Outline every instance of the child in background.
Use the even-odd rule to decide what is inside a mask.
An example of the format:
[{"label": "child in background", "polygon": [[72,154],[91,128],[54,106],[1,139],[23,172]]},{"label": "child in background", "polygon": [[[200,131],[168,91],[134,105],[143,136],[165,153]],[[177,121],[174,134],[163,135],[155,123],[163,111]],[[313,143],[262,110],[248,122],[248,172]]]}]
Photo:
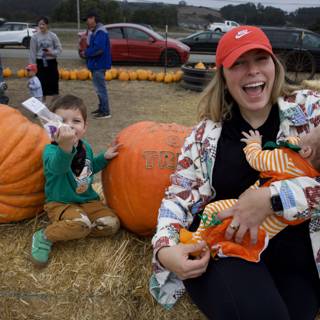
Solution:
[{"label": "child in background", "polygon": [[54,136],[54,141],[46,146],[43,153],[43,163],[45,179],[45,191],[46,203],[44,208],[47,213],[51,223],[46,228],[36,231],[33,236],[31,253],[33,262],[39,266],[45,266],[48,261],[53,242],[84,238],[88,236],[100,237],[113,235],[118,231],[120,224],[116,215],[100,201],[98,194],[92,189],[93,175],[104,168],[112,158],[117,157],[119,145],[114,144],[104,153],[94,156],[91,147],[83,138],[87,128],[87,111],[83,101],[79,98],[72,95],[65,95],[54,100],[51,106],[51,111],[63,118],[63,123]]},{"label": "child in background", "polygon": [[0,104],[8,104],[9,100],[9,99],[5,94],[6,89],[7,91],[7,85],[5,81],[4,82],[3,73],[3,69],[1,60],[1,56],[0,59]]},{"label": "child in background", "polygon": [[27,70],[27,75],[29,79],[28,82],[28,86],[30,93],[31,96],[36,98],[40,101],[44,100],[43,99],[43,93],[41,84],[39,78],[36,76],[37,72],[37,65],[35,64],[28,64],[25,69]]}]

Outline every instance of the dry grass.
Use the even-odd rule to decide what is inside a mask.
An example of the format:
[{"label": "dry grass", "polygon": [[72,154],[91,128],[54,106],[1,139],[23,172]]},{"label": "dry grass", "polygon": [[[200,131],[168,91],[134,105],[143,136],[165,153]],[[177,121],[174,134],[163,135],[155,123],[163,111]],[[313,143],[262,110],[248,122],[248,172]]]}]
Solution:
[{"label": "dry grass", "polygon": [[[199,313],[186,297],[170,312],[164,310],[152,300],[148,292],[148,279],[150,275],[150,265],[151,249],[149,239],[142,239],[123,230],[113,239],[87,239],[56,244],[53,249],[52,258],[48,267],[42,270],[35,269],[29,259],[30,241],[34,227],[34,221],[10,226],[1,226],[0,245],[1,252],[0,259],[0,272],[1,276],[0,291],[0,315],[1,320],[18,319],[93,319],[189,319],[203,319]],[[46,223],[43,217],[38,224],[43,227]]]},{"label": "dry grass", "polygon": [[[100,320],[127,319],[150,320],[166,320],[205,319],[187,297],[183,297],[172,311],[166,311],[154,302],[148,291],[148,281],[151,271],[151,250],[150,239],[142,238],[122,230],[112,239],[86,239],[55,244],[49,266],[41,270],[34,268],[29,258],[32,233],[38,228],[48,223],[44,215],[38,219],[9,225],[0,225],[0,320],[22,319],[61,320]],[[168,85],[149,82],[128,82],[112,81],[108,86],[113,117],[108,120],[95,120],[89,115],[89,127],[87,137],[96,152],[103,150],[121,129],[137,121],[148,120],[163,122],[175,122],[188,126],[196,122],[196,105],[200,94],[184,90],[177,84]],[[90,81],[60,81],[61,93],[72,93],[83,98],[90,111],[96,109],[97,99]],[[10,105],[29,116],[20,106],[22,101],[27,98],[26,79],[11,78],[7,81],[9,86]],[[9,59],[3,59],[4,65],[16,70],[25,65],[26,61]],[[62,67],[74,68],[83,65],[79,59],[74,61],[59,61]]]},{"label": "dry grass", "polygon": [[[151,271],[151,250],[150,239],[140,238],[123,230],[113,239],[87,239],[55,244],[49,265],[41,270],[35,269],[30,260],[30,251],[32,233],[38,228],[47,224],[46,216],[42,216],[38,219],[9,225],[0,225],[0,320],[18,319],[65,320],[74,319],[78,320],[141,319],[203,319],[199,312],[185,296],[170,313],[157,305],[148,292],[148,281]],[[177,84],[168,85],[143,81],[128,82],[112,81],[108,86],[113,118],[106,120],[94,120],[90,115],[87,137],[96,152],[103,150],[121,129],[137,121],[148,120],[163,122],[175,122],[189,126],[196,122],[196,105],[199,95],[198,93],[186,91]],[[60,81],[61,94],[72,93],[83,98],[90,111],[96,109],[97,99],[90,81]],[[28,97],[26,80],[14,77],[7,80],[9,86],[8,93],[11,106],[18,109],[32,120],[37,122],[21,106],[21,102]],[[24,66],[26,62],[22,60],[3,59],[4,65],[9,66],[15,71]],[[74,61],[60,61],[60,66],[71,69],[83,65],[79,59]],[[155,71],[161,68],[152,67]]]}]

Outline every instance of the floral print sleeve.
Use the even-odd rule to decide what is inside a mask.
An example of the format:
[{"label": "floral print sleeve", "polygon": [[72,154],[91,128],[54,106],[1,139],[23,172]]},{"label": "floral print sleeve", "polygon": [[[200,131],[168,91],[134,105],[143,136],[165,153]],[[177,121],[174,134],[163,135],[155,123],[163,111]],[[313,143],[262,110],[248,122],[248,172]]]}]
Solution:
[{"label": "floral print sleeve", "polygon": [[[315,178],[301,177],[293,179],[275,182],[271,184],[273,192],[279,194],[281,198],[284,210],[278,213],[288,220],[293,220],[301,218],[310,218],[315,216],[319,216],[320,208],[320,178]],[[320,125],[320,94],[309,90],[303,90],[290,97],[279,99],[280,115],[281,126],[278,138],[280,139],[286,136],[301,136],[307,133],[314,127]]]},{"label": "floral print sleeve", "polygon": [[[213,131],[219,136],[221,130],[211,122],[204,121],[192,131],[191,135],[187,138],[183,147],[182,152],[178,160],[176,171],[171,177],[171,186],[167,189],[159,211],[158,220],[157,231],[152,240],[154,249],[152,265],[153,265],[153,273],[150,282],[150,290],[155,299],[166,308],[170,309],[184,292],[184,286],[181,280],[174,274],[163,268],[157,259],[157,253],[159,249],[165,246],[172,246],[179,243],[179,231],[181,227],[188,228],[192,221],[195,214],[201,211],[204,206],[209,202],[212,197],[212,192],[208,175],[208,156],[207,152],[212,149],[210,147],[210,142],[218,140],[205,137]],[[212,143],[214,149],[216,143]]]}]

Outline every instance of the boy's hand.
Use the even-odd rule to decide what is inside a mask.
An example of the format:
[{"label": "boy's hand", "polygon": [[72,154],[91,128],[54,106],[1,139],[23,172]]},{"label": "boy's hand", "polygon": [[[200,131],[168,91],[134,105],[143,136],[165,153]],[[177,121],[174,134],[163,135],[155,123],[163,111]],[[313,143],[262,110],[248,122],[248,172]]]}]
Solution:
[{"label": "boy's hand", "polygon": [[116,142],[118,141],[113,141],[111,145],[107,150],[104,155],[104,158],[107,160],[109,160],[115,157],[119,154],[118,149],[123,145]]},{"label": "boy's hand", "polygon": [[258,130],[250,130],[249,133],[243,132],[242,133],[242,134],[245,138],[240,139],[241,141],[246,143],[248,145],[250,143],[256,142],[260,144],[261,146],[262,141],[262,137],[259,132]]},{"label": "boy's hand", "polygon": [[75,130],[69,126],[67,125],[62,125],[55,134],[54,139],[58,144],[60,148],[67,152],[71,152],[73,148],[73,147],[77,142],[77,138],[75,134]]}]

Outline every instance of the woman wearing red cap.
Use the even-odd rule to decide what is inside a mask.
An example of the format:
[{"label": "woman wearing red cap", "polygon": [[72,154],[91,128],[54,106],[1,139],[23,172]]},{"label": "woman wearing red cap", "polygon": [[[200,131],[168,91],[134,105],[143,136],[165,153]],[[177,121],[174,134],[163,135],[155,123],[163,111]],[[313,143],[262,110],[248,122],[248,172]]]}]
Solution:
[{"label": "woman wearing red cap", "polygon": [[[309,90],[294,90],[285,85],[283,67],[273,53],[270,42],[261,29],[250,26],[241,26],[231,30],[220,39],[216,54],[217,74],[204,92],[199,103],[199,114],[200,122],[186,140],[174,174],[159,211],[157,231],[153,238],[154,255],[153,260],[153,274],[150,281],[150,291],[157,301],[167,308],[171,308],[185,290],[203,313],[210,319],[245,319],[271,319],[275,320],[296,319],[315,319],[320,303],[320,282],[318,272],[320,266],[320,179],[303,177],[271,183],[270,187],[263,187],[256,190],[248,189],[258,178],[259,173],[250,167],[243,152],[242,133],[257,129],[263,135],[263,142],[280,140],[288,136],[303,135],[320,124],[320,94]],[[200,220],[199,215],[207,203],[230,198],[240,198],[235,206],[218,214],[220,220],[231,217],[232,221],[226,231],[225,238],[241,243],[245,234],[249,233],[252,243],[256,242],[258,228],[267,216],[275,214],[288,220],[306,219],[302,224],[287,227],[273,238],[257,263],[253,263],[236,258],[211,259],[205,243],[195,244],[179,244],[179,231],[182,227],[195,230]],[[197,259],[190,258],[190,252],[203,251]],[[178,165],[187,159],[189,164],[188,168]]]}]

